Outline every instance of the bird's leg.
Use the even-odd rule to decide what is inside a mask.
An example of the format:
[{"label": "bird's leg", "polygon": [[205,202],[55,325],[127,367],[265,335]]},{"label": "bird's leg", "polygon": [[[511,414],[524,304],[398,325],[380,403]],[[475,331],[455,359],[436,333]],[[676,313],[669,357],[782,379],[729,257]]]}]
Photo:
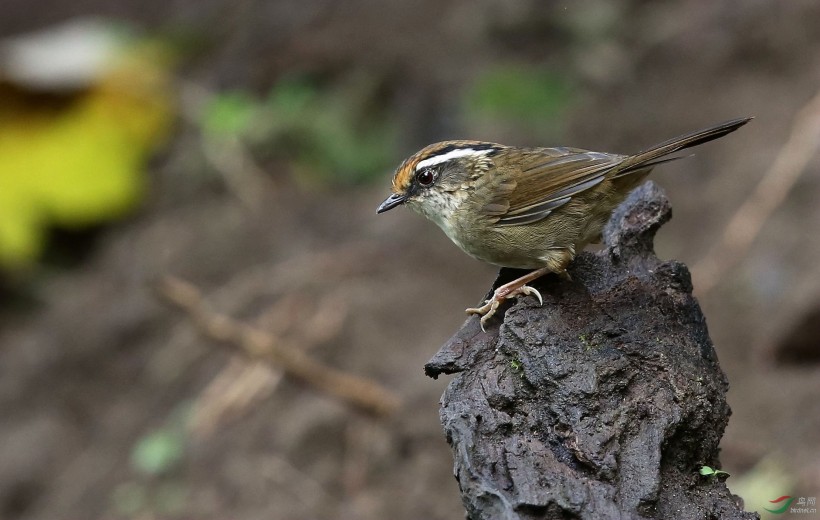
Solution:
[{"label": "bird's leg", "polygon": [[513,298],[522,295],[535,295],[541,304],[543,300],[539,292],[525,284],[553,271],[548,266],[531,272],[521,277],[499,287],[495,290],[493,296],[484,303],[481,307],[465,309],[468,314],[477,314],[481,316],[480,322],[483,331],[485,324],[495,313],[500,304],[507,299]]},{"label": "bird's leg", "polygon": [[562,249],[562,253],[550,258],[547,266],[533,271],[501,286],[495,290],[492,297],[479,307],[466,309],[467,314],[477,314],[481,316],[480,323],[483,331],[486,321],[493,316],[502,302],[508,299],[524,295],[535,295],[539,301],[539,305],[543,304],[542,295],[535,289],[526,284],[546,274],[553,272],[567,280],[571,279],[566,269],[573,257],[572,252]]}]

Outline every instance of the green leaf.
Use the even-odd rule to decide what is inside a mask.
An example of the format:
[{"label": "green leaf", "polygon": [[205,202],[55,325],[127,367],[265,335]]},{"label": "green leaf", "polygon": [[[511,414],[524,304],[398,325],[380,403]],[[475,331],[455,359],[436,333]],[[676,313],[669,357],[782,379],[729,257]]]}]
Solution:
[{"label": "green leaf", "polygon": [[[264,116],[274,145],[267,148],[294,161],[296,165],[295,173],[309,180],[318,180],[339,184],[353,184],[383,175],[393,160],[397,131],[395,123],[378,103],[378,81],[368,76],[354,75],[333,85],[319,87],[305,78],[285,78],[274,87],[264,105]],[[259,126],[267,125],[263,120]]]},{"label": "green leaf", "polygon": [[729,473],[721,470],[717,470],[712,468],[708,466],[702,466],[699,471],[700,475],[707,476],[716,477],[720,475],[724,475],[729,476]]},{"label": "green leaf", "polygon": [[142,170],[146,160],[166,135],[172,115],[170,72],[160,58],[162,51],[147,44],[129,50],[112,62],[111,70],[100,76],[92,88],[76,96],[58,110],[44,110],[22,95],[0,95],[0,267],[21,268],[34,261],[43,248],[46,230],[50,227],[79,228],[118,218],[136,205],[142,196],[146,179]]},{"label": "green leaf", "polygon": [[138,471],[150,475],[156,475],[166,472],[182,460],[184,453],[184,440],[182,435],[168,430],[158,430],[141,438],[133,449],[131,458],[132,464]]},{"label": "green leaf", "polygon": [[538,123],[556,119],[570,103],[572,92],[568,83],[564,77],[546,70],[523,68],[498,68],[490,71],[476,80],[466,95],[468,113],[479,116]]},{"label": "green leaf", "polygon": [[267,102],[268,107],[281,115],[293,117],[298,117],[306,112],[317,97],[317,90],[315,86],[310,83],[305,79],[299,78],[285,78],[276,84],[270,92]]},{"label": "green leaf", "polygon": [[231,91],[214,96],[206,106],[202,114],[201,125],[206,132],[224,136],[238,136],[244,134],[249,128],[255,112],[258,108],[258,104],[249,93],[242,91]]}]

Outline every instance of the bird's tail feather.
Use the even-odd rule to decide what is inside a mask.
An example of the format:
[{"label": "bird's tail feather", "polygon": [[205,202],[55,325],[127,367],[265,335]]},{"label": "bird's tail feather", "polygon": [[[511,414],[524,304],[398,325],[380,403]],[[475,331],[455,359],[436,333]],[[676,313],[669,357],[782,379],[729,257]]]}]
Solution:
[{"label": "bird's tail feather", "polygon": [[621,163],[615,176],[618,177],[659,164],[679,159],[684,157],[662,158],[672,153],[699,145],[724,136],[736,130],[750,121],[753,117],[747,117],[728,121],[714,126],[677,137],[663,142],[649,149],[630,156]]}]

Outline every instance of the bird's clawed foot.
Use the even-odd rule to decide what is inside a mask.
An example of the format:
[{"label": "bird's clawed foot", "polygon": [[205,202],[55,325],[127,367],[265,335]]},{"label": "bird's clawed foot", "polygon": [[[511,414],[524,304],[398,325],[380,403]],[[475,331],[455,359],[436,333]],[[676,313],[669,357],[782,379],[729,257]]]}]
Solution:
[{"label": "bird's clawed foot", "polygon": [[527,285],[521,285],[517,287],[509,287],[505,285],[496,289],[492,297],[486,301],[484,305],[476,308],[469,308],[465,310],[469,314],[476,314],[481,316],[480,323],[483,332],[485,330],[485,324],[495,313],[502,302],[509,299],[521,296],[532,295],[538,297],[539,305],[543,305],[543,300],[539,291]]}]

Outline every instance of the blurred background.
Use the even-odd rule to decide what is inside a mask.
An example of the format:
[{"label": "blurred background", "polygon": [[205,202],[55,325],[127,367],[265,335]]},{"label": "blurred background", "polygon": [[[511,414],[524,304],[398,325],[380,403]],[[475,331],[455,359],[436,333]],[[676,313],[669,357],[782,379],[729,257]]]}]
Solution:
[{"label": "blurred background", "polygon": [[[729,487],[753,510],[776,509],[769,501],[782,495],[809,500],[820,495],[820,163],[820,3],[811,0],[653,1],[416,1],[38,0],[2,0],[0,21],[0,519],[90,518],[449,519],[464,517],[451,457],[438,421],[438,399],[448,381],[426,379],[421,367],[464,321],[463,308],[478,302],[494,279],[495,269],[463,255],[434,225],[405,210],[375,216],[399,161],[431,141],[468,137],[520,145],[563,145],[625,154],[727,118],[756,116],[744,129],[656,172],[676,211],[657,237],[657,254],[689,264],[722,366],[728,375],[733,413],[721,447]],[[256,346],[263,352],[285,347],[313,360],[308,373],[369,380],[367,403],[389,413],[374,416],[336,394],[283,374],[282,367],[248,360],[240,351]]]}]

